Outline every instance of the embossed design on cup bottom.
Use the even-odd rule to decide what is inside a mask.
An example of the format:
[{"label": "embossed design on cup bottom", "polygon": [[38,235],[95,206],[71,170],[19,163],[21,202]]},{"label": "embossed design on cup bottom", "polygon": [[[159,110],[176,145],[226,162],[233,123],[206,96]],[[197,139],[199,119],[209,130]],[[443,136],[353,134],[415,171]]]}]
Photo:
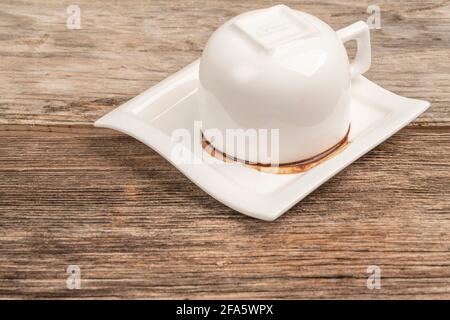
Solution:
[{"label": "embossed design on cup bottom", "polygon": [[351,126],[349,125],[347,132],[343,139],[334,146],[315,156],[299,161],[288,163],[283,163],[278,165],[262,164],[259,163],[255,164],[248,161],[236,158],[228,155],[215,148],[204,136],[203,131],[201,134],[201,141],[203,149],[209,154],[214,157],[225,162],[238,162],[256,170],[267,173],[280,174],[285,174],[302,173],[314,167],[340,153],[348,144],[348,138]]}]

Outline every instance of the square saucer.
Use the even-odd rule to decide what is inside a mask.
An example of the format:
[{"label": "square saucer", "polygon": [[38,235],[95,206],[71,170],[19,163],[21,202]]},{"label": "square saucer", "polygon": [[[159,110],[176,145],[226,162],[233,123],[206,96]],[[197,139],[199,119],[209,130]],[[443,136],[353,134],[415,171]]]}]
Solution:
[{"label": "square saucer", "polygon": [[183,146],[197,160],[192,163],[181,163],[172,159],[172,151],[180,144],[171,137],[176,129],[185,129],[194,137],[194,121],[200,121],[196,101],[199,59],[166,79],[110,112],[95,122],[95,126],[113,129],[131,136],[147,145],[166,159],[193,182],[214,198],[233,209],[254,218],[271,221],[276,219],[318,187],[347,166],[394,134],[424,112],[429,106],[429,102],[401,97],[382,88],[362,76],[357,76],[352,80],[350,113],[351,117],[351,126],[348,145],[342,151],[311,169],[302,173],[280,175],[260,172],[240,163],[217,163],[217,161],[206,161],[210,155],[202,149],[202,157],[198,157],[193,142]]}]

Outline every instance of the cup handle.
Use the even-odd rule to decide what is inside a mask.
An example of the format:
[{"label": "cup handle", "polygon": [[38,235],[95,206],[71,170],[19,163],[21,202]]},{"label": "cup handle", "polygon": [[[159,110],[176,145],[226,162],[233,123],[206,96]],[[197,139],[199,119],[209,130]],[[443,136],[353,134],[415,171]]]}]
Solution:
[{"label": "cup handle", "polygon": [[365,73],[370,68],[371,62],[371,55],[370,32],[369,27],[364,21],[359,21],[351,25],[341,29],[336,32],[341,41],[344,43],[351,40],[357,40],[357,51],[356,55],[354,59],[350,64],[350,72],[352,77]]}]

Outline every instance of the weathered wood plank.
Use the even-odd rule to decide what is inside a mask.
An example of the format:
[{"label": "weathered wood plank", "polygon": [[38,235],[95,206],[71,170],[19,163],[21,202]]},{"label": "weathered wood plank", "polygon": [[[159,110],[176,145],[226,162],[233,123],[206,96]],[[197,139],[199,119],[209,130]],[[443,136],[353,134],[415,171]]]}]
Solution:
[{"label": "weathered wood plank", "polygon": [[[0,56],[2,63],[0,74],[0,124],[61,125],[88,125],[103,114],[153,85],[197,58],[210,34],[221,24],[231,17],[248,10],[270,6],[274,1],[250,1],[234,2],[231,6],[229,1],[121,1],[106,5],[102,1],[82,0],[77,2],[81,9],[81,30],[69,30],[66,26],[66,4],[47,0],[27,3],[16,1],[3,2],[0,6]],[[450,64],[450,6],[448,1],[376,1],[382,11],[382,29],[372,31],[373,53],[373,65],[367,76],[388,89],[402,95],[430,100],[433,107],[411,125],[428,125],[441,126],[450,124]],[[343,27],[357,20],[367,20],[366,8],[371,1],[285,1],[292,7],[317,15],[336,29]]]},{"label": "weathered wood plank", "polygon": [[[133,139],[112,131],[92,128],[92,122],[103,114],[148,88],[198,57],[209,35],[223,22],[241,12],[272,5],[276,1],[143,1],[76,1],[82,11],[82,30],[69,30],[66,26],[66,4],[59,1],[25,1],[11,0],[0,4],[0,147],[0,297],[33,298],[68,297],[197,298],[450,298],[450,108],[450,1],[376,1],[382,11],[382,29],[372,31],[373,65],[367,76],[388,89],[403,95],[430,100],[433,106],[411,125],[346,169],[273,223],[262,222],[240,215],[208,196],[153,151]],[[371,1],[285,1],[289,6],[315,14],[337,30],[357,20],[367,20],[366,8]],[[82,290],[69,291],[65,288],[66,268],[70,264],[80,265],[82,272]],[[382,289],[375,292],[366,289],[366,267],[372,263],[382,268]]]},{"label": "weathered wood plank", "polygon": [[[350,298],[450,298],[450,144],[449,129],[411,128],[402,131],[332,179],[274,223],[263,222],[240,215],[208,196],[163,159],[144,145],[126,136],[107,130],[93,130],[81,134],[31,131],[0,131],[0,297],[58,297],[211,298],[303,298],[307,297]],[[82,289],[71,291],[65,288],[65,268],[70,264],[80,265],[82,272]],[[373,264],[382,268],[382,289],[375,292],[366,289],[366,267]]]}]

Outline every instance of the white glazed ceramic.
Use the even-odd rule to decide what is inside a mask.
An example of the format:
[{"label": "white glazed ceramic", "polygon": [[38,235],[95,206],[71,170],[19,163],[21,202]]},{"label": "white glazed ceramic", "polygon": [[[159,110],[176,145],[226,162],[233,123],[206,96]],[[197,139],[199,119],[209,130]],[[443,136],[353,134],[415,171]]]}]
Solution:
[{"label": "white glazed ceramic", "polygon": [[[240,163],[214,164],[207,160],[210,156],[204,151],[205,159],[193,164],[172,162],[172,151],[179,145],[171,139],[172,132],[183,127],[194,136],[193,123],[201,118],[198,112],[199,62],[197,61],[134,98],[96,121],[95,126],[109,128],[120,131],[139,140],[157,152],[170,162],[188,178],[211,196],[237,211],[252,217],[265,220],[274,220],[326,181],[350,164],[412,121],[429,107],[429,102],[405,98],[392,93],[378,86],[362,76],[355,76],[352,81],[350,97],[349,119],[352,124],[347,147],[338,154],[306,172],[297,174],[279,175],[262,173]],[[182,146],[195,158],[195,149],[199,141]],[[191,212],[195,215],[195,207]]]},{"label": "white glazed ceramic", "polygon": [[[222,136],[226,136],[226,129],[279,129],[279,163],[291,163],[312,157],[334,146],[344,138],[350,125],[349,111],[351,78],[356,77],[369,69],[371,59],[369,30],[367,24],[361,21],[336,32],[329,26],[317,18],[306,13],[293,10],[281,4],[270,8],[248,12],[231,19],[218,29],[209,39],[200,61],[199,86],[198,98],[201,118],[206,138],[218,149],[236,158],[257,163],[267,163],[271,161],[247,154],[248,146],[234,150],[226,150],[224,140],[214,139],[212,129],[218,129]],[[350,40],[357,40],[358,50],[354,60],[350,65],[344,43]]]}]

